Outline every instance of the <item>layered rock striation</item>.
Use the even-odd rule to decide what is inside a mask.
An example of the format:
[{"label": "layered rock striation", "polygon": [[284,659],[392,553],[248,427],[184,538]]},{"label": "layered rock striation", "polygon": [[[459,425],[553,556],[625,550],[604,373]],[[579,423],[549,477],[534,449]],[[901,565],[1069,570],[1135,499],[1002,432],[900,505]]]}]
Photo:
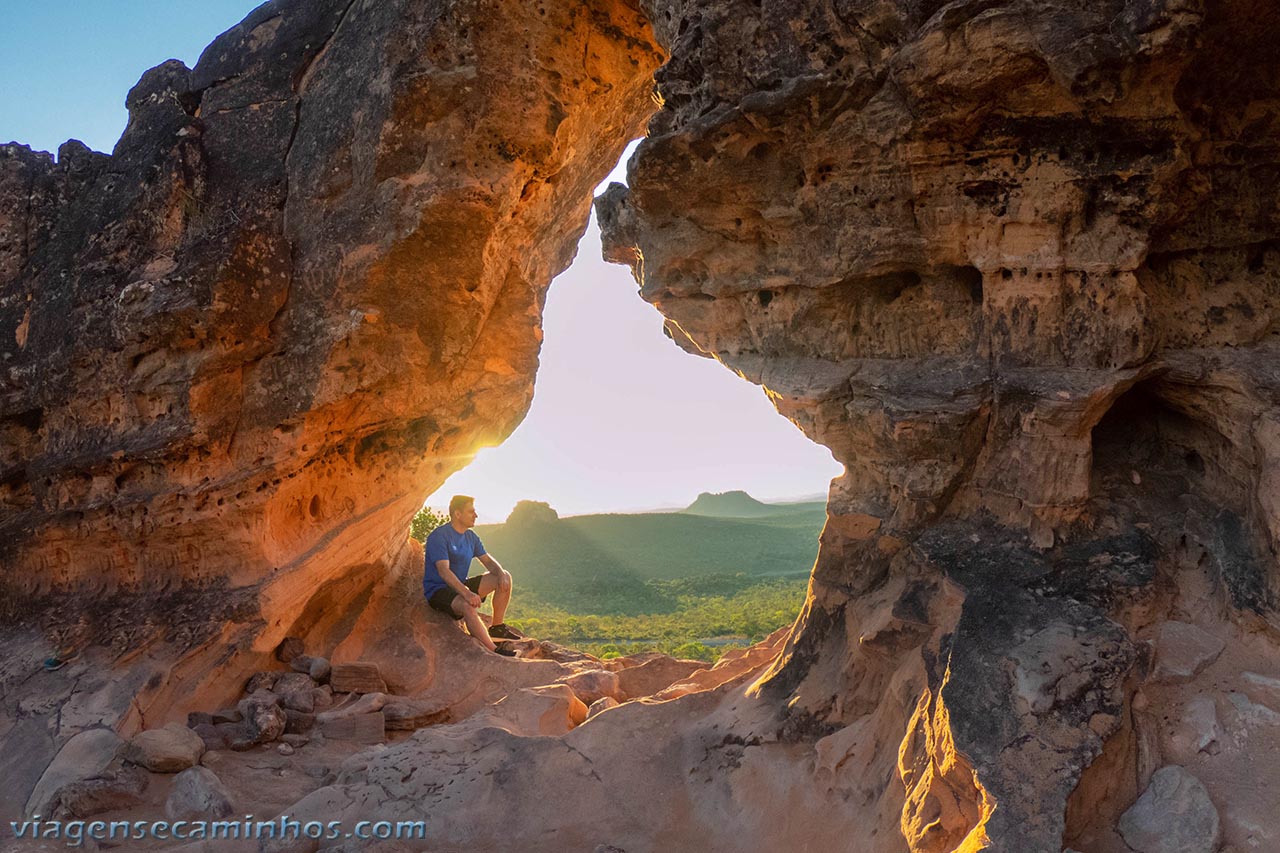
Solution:
[{"label": "layered rock striation", "polygon": [[[395,571],[420,571],[405,532],[423,498],[477,450],[514,430],[531,402],[545,287],[571,260],[590,211],[591,193],[651,112],[652,72],[663,58],[643,14],[631,4],[378,2],[271,0],[209,46],[193,70],[173,60],[147,72],[128,96],[129,126],[110,157],[67,142],[56,159],[14,143],[0,148],[0,597],[5,624],[75,646],[111,646],[115,661],[146,647],[157,657],[157,672],[135,707],[117,696],[105,722],[178,713],[220,671],[237,681],[289,633],[331,651]],[[43,754],[67,738],[50,723],[30,723]],[[8,716],[24,718],[16,691],[0,689]]]},{"label": "layered rock striation", "polygon": [[[676,343],[763,386],[779,410],[841,461],[807,603],[788,639],[722,678],[710,672],[594,716],[562,738],[502,729],[496,708],[363,757],[289,810],[294,815],[433,817],[435,850],[509,843],[516,831],[522,849],[785,849],[1116,851],[1187,812],[1186,843],[1266,848],[1280,843],[1254,755],[1274,752],[1280,673],[1275,617],[1280,507],[1278,109],[1277,22],[1259,0],[703,3],[274,2],[213,43],[193,71],[171,62],[149,72],[130,95],[131,125],[110,158],[68,143],[56,161],[11,144],[0,151],[0,529],[10,650],[43,623],[72,624],[100,648],[123,636],[102,665],[117,678],[50,690],[7,654],[3,768],[26,798],[57,751],[79,730],[105,725],[128,737],[188,710],[190,688],[230,698],[286,634],[333,660],[381,660],[406,695],[467,691],[438,659],[449,645],[404,587],[417,560],[403,534],[420,496],[522,417],[531,396],[545,286],[571,259],[592,186],[652,112],[627,178],[596,202],[608,259],[628,264]],[[573,815],[545,807],[549,789],[580,805]],[[500,825],[480,819],[498,798],[508,811]],[[490,683],[468,714],[502,691]]]},{"label": "layered rock striation", "polygon": [[[1194,614],[1208,632],[1275,642],[1276,484],[1278,245],[1275,28],[1255,2],[1049,3],[654,4],[653,22],[673,57],[657,75],[663,105],[629,166],[628,186],[614,185],[598,202],[607,258],[628,264],[676,343],[764,386],[779,409],[847,467],[834,486],[807,609],[760,694],[787,711],[782,730],[802,739],[859,728],[886,715],[910,721],[896,751],[876,753],[868,770],[881,784],[863,799],[883,838],[899,829],[910,849],[1056,850],[1076,839],[1084,849],[1125,849],[1104,824],[1145,786],[1162,752],[1125,700],[1149,671],[1149,640],[1164,621]],[[1111,789],[1082,774],[1104,751]],[[1225,778],[1245,768],[1239,755],[1203,772]],[[1162,697],[1174,717],[1195,688]],[[1229,841],[1255,843],[1242,823]]]}]

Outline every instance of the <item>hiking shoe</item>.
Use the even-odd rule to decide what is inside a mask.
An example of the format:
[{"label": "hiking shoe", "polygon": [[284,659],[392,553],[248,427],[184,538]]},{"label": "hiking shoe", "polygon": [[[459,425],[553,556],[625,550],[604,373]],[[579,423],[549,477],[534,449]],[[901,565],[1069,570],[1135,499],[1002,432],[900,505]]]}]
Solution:
[{"label": "hiking shoe", "polygon": [[504,623],[500,623],[489,627],[488,632],[490,637],[511,640],[525,639],[525,635],[515,629],[510,627]]},{"label": "hiking shoe", "polygon": [[495,647],[494,651],[497,654],[506,657],[517,657],[517,653],[514,649],[507,647]]},{"label": "hiking shoe", "polygon": [[63,650],[48,658],[43,663],[44,670],[50,672],[58,670],[79,657],[79,651],[74,649]]}]

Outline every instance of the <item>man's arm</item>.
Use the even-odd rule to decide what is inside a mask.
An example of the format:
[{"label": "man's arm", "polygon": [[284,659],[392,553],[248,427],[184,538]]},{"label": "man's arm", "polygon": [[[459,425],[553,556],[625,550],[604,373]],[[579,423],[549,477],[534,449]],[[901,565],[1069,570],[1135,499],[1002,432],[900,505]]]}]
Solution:
[{"label": "man's arm", "polygon": [[442,581],[459,595],[463,596],[464,601],[474,607],[479,607],[482,602],[479,596],[473,592],[451,571],[449,560],[445,559],[436,561],[435,567]]},{"label": "man's arm", "polygon": [[486,568],[489,573],[494,574],[500,573],[503,569],[496,559],[486,553],[477,557],[477,558]]}]

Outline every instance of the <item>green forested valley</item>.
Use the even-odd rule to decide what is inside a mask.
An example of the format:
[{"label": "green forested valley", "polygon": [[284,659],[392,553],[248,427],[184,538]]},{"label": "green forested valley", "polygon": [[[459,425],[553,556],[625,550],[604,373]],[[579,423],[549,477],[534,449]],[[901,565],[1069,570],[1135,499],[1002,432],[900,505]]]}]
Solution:
[{"label": "green forested valley", "polygon": [[[794,620],[802,603],[826,509],[822,502],[771,505],[706,499],[730,496],[703,496],[687,512],[593,515],[559,518],[544,505],[518,506],[507,523],[475,527],[485,545],[515,577],[516,596],[507,620],[528,634],[607,657],[649,650],[712,661],[728,649],[750,644]],[[717,506],[728,512],[751,513],[751,517],[716,517]]]}]

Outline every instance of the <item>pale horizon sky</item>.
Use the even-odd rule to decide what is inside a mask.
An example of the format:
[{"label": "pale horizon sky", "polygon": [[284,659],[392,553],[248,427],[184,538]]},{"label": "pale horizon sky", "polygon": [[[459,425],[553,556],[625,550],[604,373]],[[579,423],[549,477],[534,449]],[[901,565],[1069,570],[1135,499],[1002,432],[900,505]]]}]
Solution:
[{"label": "pale horizon sky", "polygon": [[[765,501],[822,494],[841,469],[827,450],[811,442],[772,408],[762,391],[715,362],[685,354],[663,335],[660,313],[640,299],[628,269],[602,262],[594,216],[572,266],[551,285],[544,320],[545,335],[533,405],[526,420],[502,446],[482,451],[469,467],[453,475],[426,503],[437,508],[458,492],[476,495],[481,524],[504,520],[517,499],[545,500],[563,515],[687,506],[700,492],[742,489]],[[97,150],[110,152],[127,122],[123,99],[145,70],[171,57],[194,65],[203,47],[259,4],[250,0],[203,0],[199,3],[119,0],[106,4],[24,4],[8,10],[0,44],[0,142],[14,141],[52,152],[73,137]],[[609,178],[626,181],[621,166]]]}]

